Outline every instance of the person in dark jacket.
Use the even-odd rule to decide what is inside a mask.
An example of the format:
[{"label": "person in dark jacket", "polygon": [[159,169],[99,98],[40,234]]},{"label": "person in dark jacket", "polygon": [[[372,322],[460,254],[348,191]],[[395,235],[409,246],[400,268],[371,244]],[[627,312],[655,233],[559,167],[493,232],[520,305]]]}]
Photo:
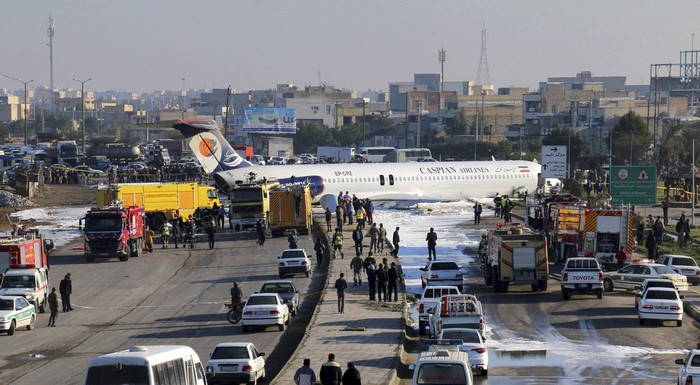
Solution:
[{"label": "person in dark jacket", "polygon": [[48,296],[48,301],[50,312],[50,316],[48,324],[49,327],[55,327],[55,320],[57,319],[58,311],[58,299],[56,293],[56,289],[57,288],[53,287],[51,292]]},{"label": "person in dark jacket", "polygon": [[340,273],[340,277],[336,281],[334,287],[336,288],[338,300],[338,313],[344,313],[344,308],[345,292],[348,287],[347,282],[344,277],[344,273]]},{"label": "person in dark jacket", "polygon": [[426,238],[428,250],[429,258],[427,259],[431,260],[433,259],[437,260],[436,253],[436,247],[437,235],[434,231],[434,228],[431,227],[429,232],[427,234]]},{"label": "person in dark jacket", "polygon": [[345,372],[342,377],[342,385],[361,385],[361,378],[359,370],[357,370],[352,362],[347,363],[348,368]]},{"label": "person in dark jacket", "polygon": [[389,301],[391,300],[392,292],[394,293],[394,302],[398,302],[398,284],[402,279],[396,267],[396,263],[392,262],[388,271],[387,276],[388,287],[387,300]]},{"label": "person in dark jacket", "polygon": [[358,224],[355,230],[353,231],[352,236],[355,246],[355,251],[361,255],[363,254],[363,236],[361,228],[359,224]]},{"label": "person in dark jacket", "polygon": [[71,274],[67,273],[64,279],[60,281],[59,288],[60,296],[61,294],[62,308],[63,312],[73,311],[70,301],[70,297],[72,293],[72,287]]},{"label": "person in dark jacket", "polygon": [[388,303],[387,298],[387,286],[388,274],[383,264],[380,263],[375,271],[375,275],[377,283],[377,301],[380,302],[383,300]]},{"label": "person in dark jacket", "polygon": [[331,219],[332,221],[332,214],[329,208],[327,207],[325,210],[325,219],[327,226],[327,232],[332,232]]},{"label": "person in dark jacket", "polygon": [[393,238],[392,238],[394,249],[391,253],[395,258],[398,258],[399,248],[400,239],[399,232],[400,227],[396,227],[396,229],[394,233],[393,234]]},{"label": "person in dark jacket", "polygon": [[649,233],[646,240],[645,245],[647,249],[648,254],[648,258],[654,260],[656,259],[657,251],[657,245],[656,240],[653,233]]},{"label": "person in dark jacket", "polygon": [[208,241],[209,249],[214,249],[215,243],[215,228],[213,224],[208,224],[205,231],[208,237]]},{"label": "person in dark jacket", "polygon": [[337,385],[341,384],[342,378],[342,373],[341,366],[335,360],[335,356],[332,352],[328,356],[328,361],[322,364],[319,374],[320,382],[321,380],[322,385]]},{"label": "person in dark jacket", "polygon": [[316,239],[316,244],[315,242],[314,249],[316,254],[317,262],[317,268],[321,268],[322,265],[323,255],[325,252],[325,245],[321,242],[321,238],[320,237]]}]

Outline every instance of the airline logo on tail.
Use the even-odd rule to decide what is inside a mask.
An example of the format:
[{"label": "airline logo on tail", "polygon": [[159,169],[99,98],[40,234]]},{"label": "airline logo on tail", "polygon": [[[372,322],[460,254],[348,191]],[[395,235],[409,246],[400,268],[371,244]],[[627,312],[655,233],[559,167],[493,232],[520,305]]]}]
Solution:
[{"label": "airline logo on tail", "polygon": [[245,167],[249,165],[242,157],[238,155],[235,151],[224,139],[218,130],[199,132],[191,137],[188,144],[190,148],[198,159],[207,173],[214,173],[234,169],[240,167]]}]

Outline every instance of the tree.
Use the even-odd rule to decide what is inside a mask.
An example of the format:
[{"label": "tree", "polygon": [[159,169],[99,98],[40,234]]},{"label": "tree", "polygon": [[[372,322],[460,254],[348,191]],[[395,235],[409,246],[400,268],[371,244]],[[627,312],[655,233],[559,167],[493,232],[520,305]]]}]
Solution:
[{"label": "tree", "polygon": [[466,116],[464,110],[459,110],[459,112],[454,118],[446,119],[445,121],[447,134],[452,137],[460,135],[465,135],[469,127]]},{"label": "tree", "polygon": [[334,138],[331,129],[314,124],[299,124],[293,141],[294,143],[294,153],[315,153],[318,146],[338,146],[337,142]]},{"label": "tree", "polygon": [[650,134],[646,124],[640,115],[633,111],[630,111],[621,117],[613,129],[613,141],[612,150],[613,164],[638,164],[640,160],[649,159],[648,152],[650,145]]}]

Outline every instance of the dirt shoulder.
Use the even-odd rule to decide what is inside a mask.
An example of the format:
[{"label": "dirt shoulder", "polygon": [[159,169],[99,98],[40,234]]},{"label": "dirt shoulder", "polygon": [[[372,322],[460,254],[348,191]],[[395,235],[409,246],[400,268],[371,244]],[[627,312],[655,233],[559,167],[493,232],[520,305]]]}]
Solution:
[{"label": "dirt shoulder", "polygon": [[94,186],[90,186],[71,184],[56,184],[54,185],[44,185],[40,187],[35,197],[30,200],[34,203],[34,207],[0,207],[0,231],[6,231],[11,230],[11,225],[7,217],[13,213],[31,208],[42,207],[50,207],[61,206],[65,207],[74,206],[95,206],[97,194]]}]

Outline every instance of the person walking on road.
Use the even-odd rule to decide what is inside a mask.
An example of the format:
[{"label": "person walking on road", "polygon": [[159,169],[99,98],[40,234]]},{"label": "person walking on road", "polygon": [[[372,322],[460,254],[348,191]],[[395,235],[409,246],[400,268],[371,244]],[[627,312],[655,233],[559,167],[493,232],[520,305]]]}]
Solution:
[{"label": "person walking on road", "polygon": [[325,252],[325,247],[323,243],[322,244],[321,239],[320,237],[316,239],[316,242],[314,246],[314,249],[316,253],[317,263],[317,268],[321,268],[322,264],[323,255]]},{"label": "person walking on road", "polygon": [[377,240],[377,247],[379,251],[379,252],[383,252],[384,248],[384,245],[387,238],[387,233],[386,228],[384,228],[382,223],[380,223],[379,226]]},{"label": "person walking on road", "polygon": [[344,373],[342,377],[342,385],[361,385],[361,376],[359,370],[357,370],[352,362],[347,363],[348,369]]},{"label": "person walking on road", "polygon": [[650,232],[647,237],[645,244],[646,249],[647,247],[648,258],[652,260],[656,260],[657,250],[657,244],[653,233]]},{"label": "person walking on road", "polygon": [[375,300],[376,294],[376,270],[375,261],[373,257],[368,257],[365,261],[365,267],[367,275],[368,286],[369,290],[369,300]]},{"label": "person walking on road", "polygon": [[338,302],[338,313],[344,313],[344,307],[345,291],[348,289],[347,282],[344,277],[344,273],[340,273],[340,277],[335,281],[335,287],[337,292]]},{"label": "person walking on road", "polygon": [[363,236],[361,226],[358,224],[356,228],[353,232],[352,234],[352,238],[354,242],[355,247],[355,251],[361,255],[363,254]]},{"label": "person walking on road", "polygon": [[336,252],[339,252],[342,260],[344,258],[343,249],[343,235],[340,229],[336,227],[336,230],[332,238],[333,250],[333,258],[336,258]]},{"label": "person walking on road", "polygon": [[377,268],[375,272],[376,279],[377,283],[377,301],[380,302],[382,301],[387,302],[387,285],[388,275],[384,265],[380,263]]},{"label": "person walking on road", "polygon": [[145,249],[147,253],[152,253],[153,251],[153,237],[155,236],[155,232],[154,231],[149,228],[151,227],[146,226],[145,229],[144,234],[145,240]]},{"label": "person walking on road", "polygon": [[374,253],[378,252],[377,242],[378,240],[379,231],[375,222],[374,224],[372,224],[368,232],[370,237],[370,242],[369,251]]},{"label": "person walking on road", "polygon": [[387,295],[388,295],[387,299],[390,300],[393,292],[394,294],[394,302],[398,302],[398,284],[402,279],[397,269],[395,262],[392,262],[387,274],[388,276],[387,283],[388,281],[388,291]]},{"label": "person walking on road", "polygon": [[342,230],[343,227],[345,214],[343,205],[339,204],[336,208],[336,227]]},{"label": "person walking on road", "polygon": [[48,324],[49,327],[55,327],[55,322],[57,318],[58,312],[58,300],[55,287],[53,287],[50,294],[48,296],[48,301],[50,312],[50,316]]},{"label": "person walking on road", "polygon": [[480,217],[483,210],[482,206],[480,202],[476,202],[474,206],[473,205],[474,211],[474,224],[476,225],[480,224]]},{"label": "person walking on road", "polygon": [[289,249],[297,249],[298,247],[298,237],[297,232],[296,230],[292,230],[292,232],[288,237]]},{"label": "person walking on road", "polygon": [[72,293],[72,288],[71,273],[67,273],[64,278],[64,279],[60,281],[59,288],[60,296],[61,294],[62,308],[63,312],[68,312],[73,310],[70,301],[70,297]]},{"label": "person walking on road", "polygon": [[668,212],[669,208],[668,203],[669,198],[667,195],[664,200],[662,202],[663,222],[664,227],[665,226],[668,226]]},{"label": "person walking on road", "polygon": [[341,366],[335,360],[335,356],[332,352],[328,356],[328,361],[322,364],[319,374],[320,380],[322,385],[340,385],[342,380],[342,373]]},{"label": "person walking on road", "polygon": [[620,247],[620,250],[616,253],[615,257],[617,261],[618,265],[618,270],[623,268],[627,259],[628,259],[628,255],[627,252],[624,247]]},{"label": "person walking on road", "polygon": [[353,274],[354,286],[358,286],[358,283],[361,287],[362,282],[362,278],[361,274],[363,267],[363,261],[360,254],[356,254],[356,257],[353,258],[350,263],[350,266],[353,271]]},{"label": "person walking on road", "polygon": [[180,233],[179,227],[177,223],[177,219],[173,219],[171,223],[172,227],[171,226],[172,232],[172,237],[174,245],[175,248],[178,249],[178,245]]},{"label": "person walking on road", "polygon": [[436,247],[437,235],[434,231],[434,228],[431,227],[429,232],[427,234],[426,239],[428,248],[429,260],[435,259],[436,261]]},{"label": "person walking on road", "polygon": [[215,245],[215,229],[214,225],[210,223],[210,224],[207,225],[206,230],[205,230],[208,237],[208,241],[209,249],[214,249]]},{"label": "person walking on road", "polygon": [[393,241],[394,249],[391,254],[396,258],[398,258],[400,238],[399,233],[399,227],[396,227],[396,229],[393,234],[392,241]]},{"label": "person walking on road", "polygon": [[325,212],[325,219],[327,226],[327,232],[331,232],[332,230],[331,222],[332,220],[332,214],[330,210],[330,208],[326,207]]},{"label": "person walking on road", "polygon": [[501,215],[501,206],[502,202],[499,193],[496,193],[496,195],[493,200],[494,204],[494,211],[495,217],[500,217]]},{"label": "person walking on road", "polygon": [[309,358],[305,358],[303,361],[303,366],[297,369],[294,375],[293,379],[296,385],[314,385],[316,382],[316,376],[314,371],[310,367],[311,362]]},{"label": "person walking on road", "polygon": [[265,242],[266,238],[265,231],[265,226],[262,220],[263,219],[258,219],[258,220],[256,224],[256,232],[258,236],[258,241],[256,242],[259,246],[263,246]]}]

